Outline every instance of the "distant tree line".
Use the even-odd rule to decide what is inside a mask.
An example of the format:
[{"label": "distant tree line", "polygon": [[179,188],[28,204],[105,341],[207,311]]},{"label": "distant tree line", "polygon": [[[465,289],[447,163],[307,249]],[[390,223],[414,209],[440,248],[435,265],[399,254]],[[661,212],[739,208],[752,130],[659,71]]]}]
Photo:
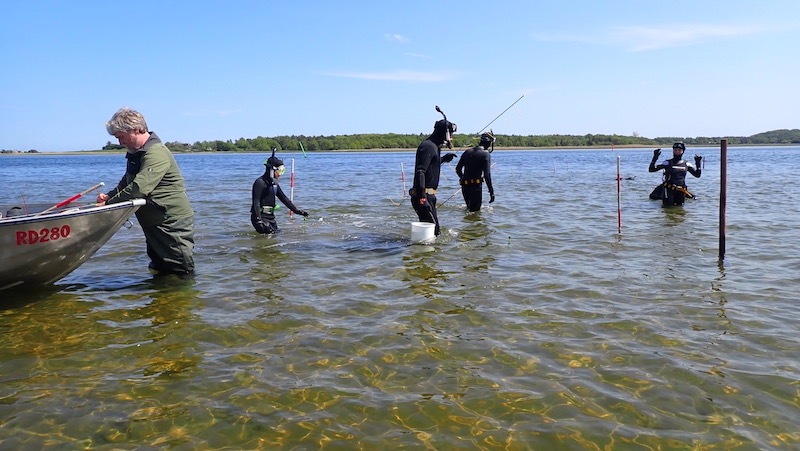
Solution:
[{"label": "distant tree line", "polygon": [[761,133],[746,138],[742,138],[741,144],[796,144],[800,143],[800,129],[780,129]]},{"label": "distant tree line", "polygon": [[[409,134],[364,134],[321,136],[292,135],[268,138],[260,136],[252,139],[241,138],[234,140],[197,141],[193,144],[167,141],[166,145],[174,152],[253,152],[268,153],[274,147],[281,151],[302,149],[309,151],[361,150],[402,149],[415,149],[429,134],[410,135]],[[631,145],[654,146],[668,146],[677,141],[681,141],[689,145],[705,146],[718,144],[722,138],[728,139],[730,145],[745,145],[800,144],[800,129],[783,129],[760,133],[747,137],[673,137],[644,138],[635,133],[631,136],[595,134],[577,135],[496,135],[496,147],[539,148],[613,146]],[[455,147],[469,147],[477,144],[477,136],[455,134],[453,141]],[[103,150],[120,150],[125,147],[109,142],[103,148]]]},{"label": "distant tree line", "polygon": [[19,153],[39,153],[39,151],[35,149],[31,149],[27,151],[11,150],[2,149],[1,151],[0,149],[0,153],[4,154]]}]

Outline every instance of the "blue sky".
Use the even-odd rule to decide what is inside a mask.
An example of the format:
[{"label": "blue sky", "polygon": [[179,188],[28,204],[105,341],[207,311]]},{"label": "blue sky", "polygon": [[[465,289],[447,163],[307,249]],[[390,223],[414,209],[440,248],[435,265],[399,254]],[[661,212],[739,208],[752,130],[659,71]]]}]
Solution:
[{"label": "blue sky", "polygon": [[0,145],[1,149],[55,151],[98,149],[114,138],[106,134],[104,123],[122,105],[139,110],[163,140],[189,142],[285,135],[326,135],[368,133],[429,133],[440,115],[433,108],[438,104],[463,133],[476,133],[520,96],[526,96],[491,126],[497,134],[617,134],[649,137],[744,136],[780,128],[800,128],[800,57],[800,1],[691,0],[525,1],[391,1],[141,1],[137,2],[12,0],[4,3],[0,42]]}]

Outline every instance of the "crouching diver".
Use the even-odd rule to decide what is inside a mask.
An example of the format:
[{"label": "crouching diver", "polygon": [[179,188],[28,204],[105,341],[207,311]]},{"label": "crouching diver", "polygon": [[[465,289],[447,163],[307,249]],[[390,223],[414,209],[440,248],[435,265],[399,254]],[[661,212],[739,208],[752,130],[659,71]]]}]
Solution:
[{"label": "crouching diver", "polygon": [[452,148],[452,135],[457,129],[456,124],[448,121],[437,105],[436,109],[445,117],[435,123],[433,133],[418,146],[415,158],[415,173],[413,185],[409,192],[413,207],[420,221],[435,224],[435,235],[440,235],[440,228],[436,208],[436,192],[439,182],[441,166],[441,162],[450,162],[457,155],[453,153],[448,153],[442,156],[440,146],[447,144],[448,148]]},{"label": "crouching diver", "polygon": [[275,156],[276,148],[273,148],[272,155],[264,161],[265,171],[263,175],[255,180],[252,189],[251,221],[254,228],[260,234],[270,234],[279,231],[274,212],[279,207],[276,203],[276,197],[293,212],[307,218],[308,213],[298,209],[284,193],[276,180],[286,171],[282,160]]},{"label": "crouching diver", "polygon": [[664,170],[663,183],[655,188],[650,194],[650,198],[656,200],[661,198],[663,206],[673,206],[683,205],[686,197],[692,198],[696,197],[688,191],[685,182],[687,172],[698,178],[701,176],[701,171],[700,164],[702,160],[701,156],[695,155],[694,159],[695,163],[694,165],[682,159],[685,149],[685,144],[681,142],[673,143],[673,158],[664,161],[659,164],[655,164],[661,153],[660,149],[654,150],[653,157],[649,166],[649,172],[655,172],[659,170]]},{"label": "crouching diver", "polygon": [[461,156],[455,170],[459,177],[460,181],[462,194],[468,209],[471,212],[479,211],[482,204],[482,185],[485,180],[490,197],[489,203],[494,202],[495,198],[491,177],[491,158],[490,154],[493,150],[494,143],[495,139],[493,133],[490,131],[481,134],[479,145],[464,151]]}]

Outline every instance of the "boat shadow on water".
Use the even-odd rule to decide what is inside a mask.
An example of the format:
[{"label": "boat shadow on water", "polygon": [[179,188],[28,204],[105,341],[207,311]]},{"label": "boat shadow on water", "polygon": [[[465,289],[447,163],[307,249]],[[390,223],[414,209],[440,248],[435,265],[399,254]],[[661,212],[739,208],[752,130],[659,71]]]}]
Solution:
[{"label": "boat shadow on water", "polygon": [[115,292],[119,291],[134,292],[166,292],[191,290],[196,284],[195,275],[183,276],[172,274],[152,274],[148,276],[100,277],[88,276],[71,277],[63,282],[46,286],[12,288],[3,291],[1,309],[19,309],[31,304],[43,301],[60,294],[73,295],[84,293]]},{"label": "boat shadow on water", "polygon": [[2,291],[2,303],[1,308],[9,310],[18,309],[37,302],[42,301],[54,295],[64,288],[53,285],[48,286],[16,287]]}]

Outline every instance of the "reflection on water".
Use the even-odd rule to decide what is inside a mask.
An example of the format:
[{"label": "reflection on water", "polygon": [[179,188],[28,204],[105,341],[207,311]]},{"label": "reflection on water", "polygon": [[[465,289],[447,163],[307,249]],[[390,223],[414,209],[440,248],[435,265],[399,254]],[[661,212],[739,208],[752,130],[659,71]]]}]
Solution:
[{"label": "reflection on water", "polygon": [[670,227],[681,226],[685,221],[687,213],[686,207],[682,206],[668,206],[663,208],[665,215],[665,226]]},{"label": "reflection on water", "polygon": [[[249,155],[178,155],[197,214],[197,274],[193,279],[149,275],[139,226],[122,230],[88,262],[50,291],[16,294],[4,293],[0,321],[0,440],[4,449],[76,448],[107,449],[793,449],[800,445],[797,429],[800,341],[796,322],[787,320],[796,309],[800,261],[792,250],[800,243],[800,232],[790,225],[799,217],[793,182],[797,148],[777,148],[757,154],[731,152],[728,249],[724,267],[718,260],[715,151],[703,151],[708,167],[691,188],[701,198],[668,209],[646,198],[656,180],[645,173],[652,150],[494,153],[497,201],[474,213],[467,212],[458,193],[439,209],[444,233],[428,246],[409,241],[414,212],[407,202],[388,201],[400,191],[397,169],[412,162],[414,153],[297,156],[296,201],[312,214],[307,220],[280,216],[281,234],[258,237],[249,225],[249,189],[262,160]],[[106,156],[42,158],[36,166],[13,166],[13,186],[31,186],[31,196],[39,196],[38,173],[67,167],[64,191],[73,191],[120,162]],[[616,155],[621,153],[624,172],[643,175],[623,180],[622,230],[617,229]],[[443,193],[457,190],[451,166],[445,169]],[[762,168],[765,152],[772,152],[773,167]],[[768,185],[787,192],[760,189]]]}]

